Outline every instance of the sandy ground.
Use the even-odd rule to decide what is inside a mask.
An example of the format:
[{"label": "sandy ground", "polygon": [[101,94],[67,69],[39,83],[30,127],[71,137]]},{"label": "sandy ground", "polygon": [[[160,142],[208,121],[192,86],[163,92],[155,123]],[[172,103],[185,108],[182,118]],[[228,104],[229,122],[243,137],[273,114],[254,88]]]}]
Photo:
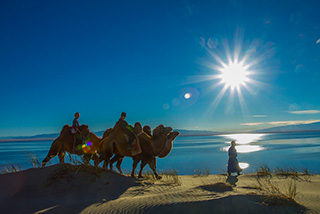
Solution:
[{"label": "sandy ground", "polygon": [[[268,184],[268,178],[260,178],[260,186],[257,180],[257,176],[252,174],[228,177],[224,175],[194,176],[164,176],[162,180],[144,179],[138,179],[120,175],[116,173],[91,167],[75,166],[68,164],[59,164],[39,169],[30,169],[19,172],[0,174],[0,213],[7,213],[138,213],[260,213],[320,213],[320,175],[302,176],[296,178],[281,176],[274,176],[269,180],[272,185]],[[295,198],[296,204],[278,197],[274,200],[270,195],[275,195],[276,189],[285,194],[296,183],[297,193]]]}]

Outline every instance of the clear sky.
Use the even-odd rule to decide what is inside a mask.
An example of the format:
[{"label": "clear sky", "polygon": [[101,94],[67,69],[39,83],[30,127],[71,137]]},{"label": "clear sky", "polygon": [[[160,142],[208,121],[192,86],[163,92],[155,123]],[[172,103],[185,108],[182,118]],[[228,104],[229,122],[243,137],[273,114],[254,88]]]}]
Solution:
[{"label": "clear sky", "polygon": [[[17,136],[59,132],[64,124],[72,124],[74,112],[80,112],[80,124],[88,124],[92,131],[100,131],[112,127],[118,119],[122,111],[127,112],[127,120],[131,125],[138,121],[143,125],[149,125],[153,128],[160,124],[178,129],[190,129],[224,131],[254,130],[280,125],[308,123],[320,121],[320,97],[319,92],[320,70],[320,1],[289,0],[279,1],[268,0],[184,1],[180,0],[142,1],[103,0],[89,1],[52,1],[32,0],[28,1],[2,0],[0,4],[0,70],[1,74],[0,95],[0,136]],[[245,70],[245,78],[234,86],[220,75],[229,68],[231,63],[240,70]],[[236,80],[243,78],[231,75],[231,79]]]}]

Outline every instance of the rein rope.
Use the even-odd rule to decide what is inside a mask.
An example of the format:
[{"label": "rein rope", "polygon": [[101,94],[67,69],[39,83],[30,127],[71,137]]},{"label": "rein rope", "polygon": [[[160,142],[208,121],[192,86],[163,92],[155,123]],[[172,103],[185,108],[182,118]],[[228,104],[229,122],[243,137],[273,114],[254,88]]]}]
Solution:
[{"label": "rein rope", "polygon": [[143,134],[143,131],[142,131],[139,133],[135,135],[138,137]]}]

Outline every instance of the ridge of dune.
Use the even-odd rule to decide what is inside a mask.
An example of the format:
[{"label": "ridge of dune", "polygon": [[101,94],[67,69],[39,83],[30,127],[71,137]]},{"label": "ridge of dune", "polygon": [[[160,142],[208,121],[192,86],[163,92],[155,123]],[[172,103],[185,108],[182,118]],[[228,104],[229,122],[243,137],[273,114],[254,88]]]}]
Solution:
[{"label": "ridge of dune", "polygon": [[[235,186],[226,185],[226,175],[194,176],[190,175],[178,176],[179,183],[174,183],[165,177],[161,180],[136,179],[98,168],[72,165],[68,164],[58,164],[42,168],[32,169],[0,175],[0,205],[1,213],[167,213],[254,213],[320,213],[320,207],[318,202],[320,198],[320,175],[311,176],[310,180],[304,179],[296,180],[298,194],[295,199],[300,205],[289,205],[273,206],[264,204],[267,195],[258,187],[255,176],[251,174],[232,177]],[[274,181],[284,192],[290,179],[282,177],[273,177]]]}]

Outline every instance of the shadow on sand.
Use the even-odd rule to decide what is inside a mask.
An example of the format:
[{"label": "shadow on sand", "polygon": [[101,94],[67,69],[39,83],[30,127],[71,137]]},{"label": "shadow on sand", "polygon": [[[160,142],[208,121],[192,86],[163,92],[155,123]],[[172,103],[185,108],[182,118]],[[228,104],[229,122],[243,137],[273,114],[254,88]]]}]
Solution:
[{"label": "shadow on sand", "polygon": [[95,203],[102,203],[108,201],[117,199],[122,194],[130,187],[140,185],[140,183],[134,178],[122,176],[118,174],[100,169],[87,168],[84,166],[76,166],[69,164],[59,164],[37,169],[30,169],[22,171],[0,175],[0,207],[1,213],[79,213],[87,207]]},{"label": "shadow on sand", "polygon": [[228,176],[226,182],[233,186],[234,187],[238,186],[236,184],[238,181],[238,176]]},{"label": "shadow on sand", "polygon": [[243,214],[243,213],[250,214],[257,214],[255,213],[264,214],[271,214],[269,213],[278,214],[288,214],[286,213],[294,214],[298,214],[306,212],[306,208],[302,206],[276,206],[272,207],[270,206],[266,206],[262,204],[265,199],[265,196],[259,195],[234,195],[221,198],[204,201],[193,202],[179,203],[171,204],[148,208],[142,212],[148,214],[173,213],[177,214],[196,213],[218,213],[218,214],[222,213]]}]

